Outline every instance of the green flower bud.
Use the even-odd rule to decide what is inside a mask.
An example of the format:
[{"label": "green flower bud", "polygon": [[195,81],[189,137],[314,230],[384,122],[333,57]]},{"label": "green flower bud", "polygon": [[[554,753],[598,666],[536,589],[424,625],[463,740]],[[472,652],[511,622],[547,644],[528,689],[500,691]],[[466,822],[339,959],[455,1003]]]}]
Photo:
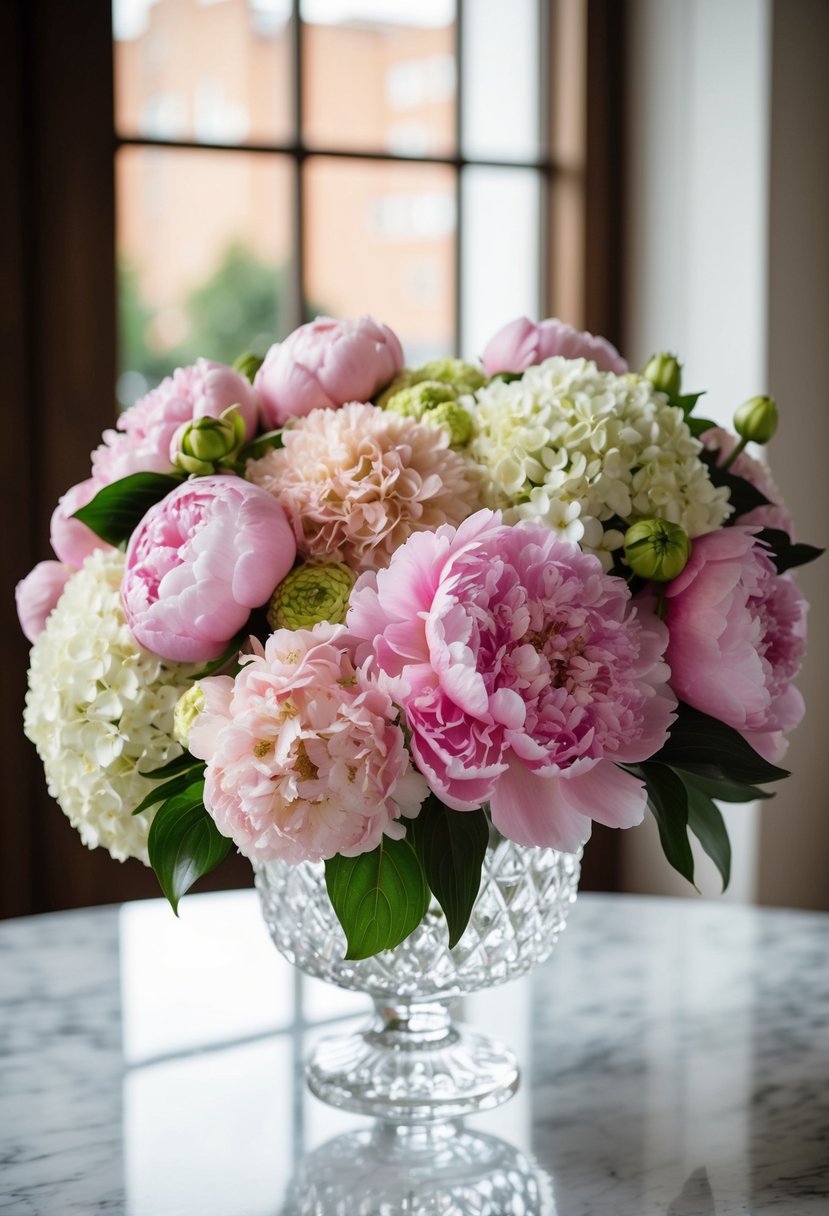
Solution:
[{"label": "green flower bud", "polygon": [[625,561],[633,572],[643,578],[655,582],[667,582],[677,577],[683,570],[691,554],[691,544],[685,530],[678,525],[662,519],[649,519],[639,521],[628,528],[624,538],[624,551]]},{"label": "green flower bud", "polygon": [[735,411],[734,424],[736,432],[743,440],[763,444],[768,443],[776,432],[778,424],[778,411],[774,399],[766,396],[757,396],[748,400]]},{"label": "green flower bud", "polygon": [[455,387],[456,395],[473,393],[484,386],[489,381],[483,370],[462,360],[453,358],[445,358],[431,361],[410,372],[411,383],[416,384],[426,381],[435,381]]},{"label": "green flower bud", "polygon": [[194,419],[183,427],[178,439],[178,449],[172,462],[188,474],[207,475],[214,472],[217,468],[233,462],[241,449],[245,438],[245,423],[237,407],[232,405],[217,418],[205,417]]},{"label": "green flower bud", "polygon": [[666,353],[652,355],[641,372],[642,377],[650,381],[656,389],[664,393],[670,398],[678,397],[681,389],[681,376],[682,366],[674,355]]},{"label": "green flower bud", "polygon": [[411,373],[407,370],[405,370],[397,375],[385,389],[374,398],[374,403],[380,408],[385,410],[388,406],[389,400],[402,390],[408,388],[412,383],[412,378]]},{"label": "green flower bud", "polygon": [[205,695],[200,685],[197,681],[179,698],[174,709],[173,731],[174,737],[184,748],[188,747],[190,732],[194,722],[205,706]]},{"label": "green flower bud", "polygon": [[350,592],[356,577],[348,567],[340,563],[320,564],[309,562],[293,570],[279,585],[274,593],[267,611],[267,619],[272,628],[309,629],[319,622],[343,623],[348,610]]},{"label": "green flower bud", "polygon": [[238,356],[234,361],[232,365],[233,369],[246,377],[252,383],[257,373],[263,362],[263,358],[249,351],[247,351]]},{"label": "green flower bud", "polygon": [[443,427],[448,430],[450,437],[450,448],[463,448],[469,441],[472,434],[472,419],[469,412],[458,401],[447,401],[425,411],[422,416],[421,421],[430,425]]},{"label": "green flower bud", "polygon": [[454,403],[457,395],[454,389],[448,385],[435,381],[424,381],[411,386],[403,388],[388,398],[385,407],[387,411],[394,412],[406,417],[421,419],[424,413],[446,403]]}]

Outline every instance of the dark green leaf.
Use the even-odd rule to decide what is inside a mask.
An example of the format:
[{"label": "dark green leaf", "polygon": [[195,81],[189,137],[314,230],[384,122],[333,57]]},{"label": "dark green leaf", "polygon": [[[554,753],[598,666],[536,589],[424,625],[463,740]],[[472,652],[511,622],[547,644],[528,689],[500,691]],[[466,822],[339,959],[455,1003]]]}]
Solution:
[{"label": "dark green leaf", "polygon": [[700,398],[705,395],[705,391],[700,391],[682,395],[671,399],[671,404],[680,407],[686,416],[686,421],[692,412]]},{"label": "dark green leaf", "polygon": [[696,836],[705,852],[715,864],[722,878],[724,892],[727,888],[730,880],[731,864],[731,847],[726,827],[721,813],[712,799],[698,788],[685,782],[688,796],[687,810],[689,830]]},{"label": "dark green leaf", "polygon": [[102,539],[113,546],[118,546],[126,542],[149,509],[164,498],[182,482],[180,477],[156,473],[136,473],[103,487],[88,504],[77,511],[73,516],[85,524]]},{"label": "dark green leaf", "polygon": [[703,450],[699,455],[700,460],[707,466],[711,481],[715,486],[728,488],[730,501],[735,511],[727,523],[733,524],[738,521],[739,517],[761,506],[770,505],[769,500],[751,483],[718,465],[719,452]]},{"label": "dark green leaf", "polygon": [[164,894],[177,914],[179,900],[199,878],[215,869],[231,849],[231,841],[221,835],[202,803],[204,783],[200,781],[184,794],[169,799],[157,812],[150,829],[148,844],[150,862]]},{"label": "dark green leaf", "polygon": [[671,728],[670,736],[662,748],[652,759],[675,768],[694,773],[716,780],[723,780],[743,785],[762,784],[779,780],[789,775],[788,771],[773,765],[757,753],[735,729],[680,702],[677,719]]},{"label": "dark green leaf", "polygon": [[661,846],[670,865],[690,882],[694,881],[694,862],[687,831],[688,823],[688,797],[682,779],[665,765],[649,762],[636,767],[646,784],[649,806],[657,822]]},{"label": "dark green leaf", "polygon": [[729,803],[745,803],[757,800],[769,799],[774,797],[774,791],[766,791],[756,786],[723,780],[712,779],[687,771],[682,773],[682,778],[687,788],[693,787],[710,798]]},{"label": "dark green leaf", "polygon": [[242,465],[249,460],[259,459],[272,449],[281,448],[283,444],[283,432],[280,428],[266,433],[253,440],[242,449],[239,455],[239,461]]},{"label": "dark green leaf", "polygon": [[190,770],[173,777],[159,785],[146,796],[133,811],[131,815],[137,815],[170,798],[186,792],[190,786],[198,782],[203,782],[205,763],[198,763]]},{"label": "dark green leaf", "polygon": [[238,655],[242,644],[247,635],[247,631],[242,631],[232,640],[221,655],[207,664],[204,668],[191,677],[195,681],[209,677],[222,670],[234,657]]},{"label": "dark green leaf", "polygon": [[447,922],[450,949],[456,945],[465,930],[480,887],[481,871],[489,840],[489,826],[485,812],[481,808],[468,812],[451,810],[432,793],[425,801],[418,816],[408,822],[409,837],[420,860],[430,889],[440,904]]},{"label": "dark green leaf", "polygon": [[693,437],[698,438],[706,431],[718,425],[710,419],[698,417],[686,417],[686,422],[690,430]]},{"label": "dark green leaf", "polygon": [[180,755],[163,765],[157,769],[147,771],[139,770],[140,775],[158,780],[174,776],[191,769],[202,763],[186,750]]},{"label": "dark green leaf", "polygon": [[778,573],[782,574],[787,570],[803,565],[815,560],[823,554],[824,550],[805,543],[793,543],[787,533],[781,529],[763,528],[758,534],[758,538],[769,546],[770,554]]},{"label": "dark green leaf", "polygon": [[507,384],[523,379],[523,372],[510,372],[504,371],[495,374],[491,379],[501,381]]},{"label": "dark green leaf", "polygon": [[408,839],[394,840],[384,837],[379,846],[373,851],[349,859],[338,855],[326,861],[325,870],[328,894],[347,939],[347,960],[366,958],[398,945],[419,925],[429,905],[430,893],[420,861]]}]

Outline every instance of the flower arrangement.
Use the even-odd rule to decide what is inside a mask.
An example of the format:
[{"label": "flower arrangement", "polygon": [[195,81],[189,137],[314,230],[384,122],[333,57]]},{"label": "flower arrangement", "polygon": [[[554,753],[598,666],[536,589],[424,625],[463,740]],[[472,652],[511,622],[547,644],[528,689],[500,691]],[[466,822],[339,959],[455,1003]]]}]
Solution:
[{"label": "flower arrangement", "polygon": [[355,959],[395,946],[417,927],[433,895],[443,908],[453,945],[469,919],[491,830],[521,844],[577,852],[595,821],[619,828],[634,827],[652,810],[668,862],[693,882],[692,833],[729,881],[730,849],[717,802],[765,798],[804,706],[793,682],[804,654],[806,603],[789,571],[819,553],[794,539],[792,523],[765,465],[744,448],[771,439],[778,421],[773,400],[757,397],[738,409],[733,436],[695,413],[700,394],[682,394],[680,365],[672,355],[656,356],[636,375],[608,342],[554,321],[517,320],[494,335],[477,366],[450,358],[406,369],[400,342],[385,325],[319,318],[272,347],[262,362],[245,354],[232,369],[204,359],[175,373],[125,413],[92,454],[91,476],[60,499],[51,522],[56,561],[42,562],[18,586],[18,612],[32,648],[25,728],[43,760],[49,788],[87,845],[150,863],[172,905],[234,847],[253,861],[324,862],[329,895]]}]

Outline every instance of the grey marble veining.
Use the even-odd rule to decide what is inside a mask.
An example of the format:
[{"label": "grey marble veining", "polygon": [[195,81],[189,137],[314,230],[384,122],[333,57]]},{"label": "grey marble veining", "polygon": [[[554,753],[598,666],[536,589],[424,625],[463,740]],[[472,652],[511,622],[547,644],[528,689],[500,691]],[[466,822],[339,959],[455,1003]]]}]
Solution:
[{"label": "grey marble veining", "polygon": [[[508,1106],[472,1121],[463,1138],[446,1145],[392,1143],[362,1120],[322,1106],[303,1089],[300,1061],[316,1037],[360,1012],[360,999],[299,976],[275,954],[264,932],[252,891],[189,898],[180,922],[159,902],[0,923],[0,1213],[21,1216],[99,1216],[305,1216],[310,1213],[374,1216],[431,1211],[518,1216],[821,1216],[829,1213],[829,916],[630,897],[580,896],[556,954],[529,979],[467,999],[464,1016],[512,1044],[523,1063],[523,1087]],[[408,1189],[397,1207],[388,1197],[402,1180]]]}]

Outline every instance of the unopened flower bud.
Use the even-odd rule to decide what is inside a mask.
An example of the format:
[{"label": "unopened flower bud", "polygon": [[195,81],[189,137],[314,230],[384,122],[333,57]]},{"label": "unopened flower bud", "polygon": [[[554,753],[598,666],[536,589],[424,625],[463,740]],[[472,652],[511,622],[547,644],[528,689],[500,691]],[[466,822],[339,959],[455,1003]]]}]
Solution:
[{"label": "unopened flower bud", "polygon": [[237,406],[230,406],[217,418],[207,416],[194,419],[184,424],[176,431],[171,444],[170,458],[174,465],[189,474],[208,475],[235,459],[242,447],[245,437],[245,424]]},{"label": "unopened flower bud", "polygon": [[653,582],[667,582],[677,577],[685,567],[691,554],[691,543],[683,528],[669,521],[655,518],[639,521],[628,528],[624,540],[624,554],[626,563],[636,575]]},{"label": "unopened flower bud", "polygon": [[736,432],[743,440],[763,444],[768,443],[776,432],[778,424],[778,411],[774,399],[766,396],[755,396],[744,403],[735,411],[734,424]]},{"label": "unopened flower bud", "polygon": [[434,381],[424,381],[415,385],[403,388],[387,399],[385,407],[387,411],[397,413],[405,417],[412,417],[419,420],[426,412],[446,403],[454,403],[457,395],[454,389],[448,385]]},{"label": "unopened flower bud", "polygon": [[267,611],[267,620],[272,628],[309,629],[321,621],[336,624],[344,622],[349,606],[349,596],[356,577],[348,567],[340,563],[321,564],[309,562],[290,572],[275,591]]},{"label": "unopened flower bud", "polygon": [[451,448],[456,449],[464,447],[470,440],[472,433],[472,419],[470,414],[458,401],[447,401],[428,409],[423,413],[421,421],[430,425],[443,427],[449,432]]},{"label": "unopened flower bud", "polygon": [[679,396],[681,385],[681,375],[682,367],[675,355],[668,353],[660,353],[652,356],[648,361],[642,371],[641,376],[650,381],[656,389],[664,393],[671,399]]},{"label": "unopened flower bud", "polygon": [[196,719],[205,706],[205,695],[200,685],[197,681],[179,698],[174,709],[173,728],[173,736],[184,748],[188,748],[190,731]]},{"label": "unopened flower bud", "polygon": [[234,361],[232,365],[233,369],[246,377],[252,384],[257,373],[264,362],[263,358],[249,351],[238,356]]}]

